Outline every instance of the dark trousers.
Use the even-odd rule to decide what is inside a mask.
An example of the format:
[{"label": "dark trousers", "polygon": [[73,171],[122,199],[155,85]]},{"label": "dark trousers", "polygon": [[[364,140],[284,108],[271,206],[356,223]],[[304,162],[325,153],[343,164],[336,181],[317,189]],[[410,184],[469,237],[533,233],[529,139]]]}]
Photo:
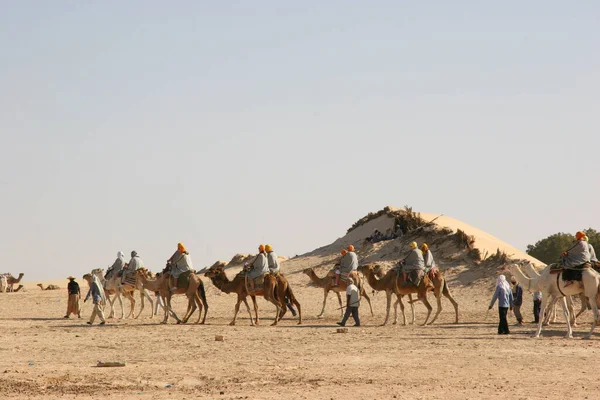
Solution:
[{"label": "dark trousers", "polygon": [[498,308],[499,312],[499,319],[498,334],[510,334],[507,320],[507,316],[508,308],[506,307],[500,307]]},{"label": "dark trousers", "polygon": [[360,307],[347,307],[343,318],[341,322],[341,324],[343,327],[346,323],[351,313],[356,325],[359,326],[360,324],[358,309]]},{"label": "dark trousers", "polygon": [[541,304],[541,300],[534,300],[533,305],[533,311],[535,322],[535,323],[539,323],[540,310]]}]

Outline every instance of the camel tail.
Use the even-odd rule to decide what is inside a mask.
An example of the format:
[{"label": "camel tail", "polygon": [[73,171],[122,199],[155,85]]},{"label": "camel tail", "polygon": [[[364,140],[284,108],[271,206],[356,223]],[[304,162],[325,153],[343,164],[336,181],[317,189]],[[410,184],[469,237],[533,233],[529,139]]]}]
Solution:
[{"label": "camel tail", "polygon": [[204,285],[201,281],[200,284],[198,288],[198,293],[202,301],[205,305],[207,305],[207,301],[206,296]]}]

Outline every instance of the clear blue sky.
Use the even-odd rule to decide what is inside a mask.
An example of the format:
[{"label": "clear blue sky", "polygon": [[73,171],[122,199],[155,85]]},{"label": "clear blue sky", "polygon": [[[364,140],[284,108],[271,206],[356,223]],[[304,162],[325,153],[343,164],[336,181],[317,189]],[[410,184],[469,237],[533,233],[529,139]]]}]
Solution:
[{"label": "clear blue sky", "polygon": [[152,270],[161,268],[180,240],[188,246],[197,269],[238,252],[255,252],[259,242],[270,242],[281,256],[300,254],[333,241],[361,216],[387,205],[412,205],[416,210],[449,215],[487,231],[520,248],[552,233],[600,226],[599,188],[600,46],[600,1],[526,1],[487,2],[475,1],[330,1],[176,2],[148,1],[56,2],[4,1],[0,6],[0,248],[2,271],[24,272],[27,280],[61,278],[111,264],[118,252],[136,250]]}]

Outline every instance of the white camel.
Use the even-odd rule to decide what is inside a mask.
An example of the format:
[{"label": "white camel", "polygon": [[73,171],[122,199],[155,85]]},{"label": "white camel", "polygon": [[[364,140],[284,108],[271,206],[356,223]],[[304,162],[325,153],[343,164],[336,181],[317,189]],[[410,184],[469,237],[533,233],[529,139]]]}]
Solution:
[{"label": "white camel", "polygon": [[[111,300],[110,299],[111,309],[116,297],[121,304],[121,313],[122,319],[124,314],[123,309],[123,304],[121,299],[121,295],[127,299],[128,299],[131,306],[129,313],[126,318],[134,317],[135,305],[135,298],[133,295],[137,289],[140,293],[140,312],[134,318],[138,318],[144,310],[144,298],[147,298],[150,303],[150,311],[151,315],[150,318],[154,318],[154,301],[147,290],[143,287],[142,282],[138,279],[135,280],[135,284],[121,284],[121,277],[114,275],[107,280],[102,277],[104,283],[105,291],[107,290],[111,293],[115,293],[115,297]],[[100,271],[99,276],[102,276],[102,269],[97,269]]]},{"label": "white camel", "polygon": [[102,284],[106,295],[107,300],[111,307],[111,311],[107,318],[111,318],[116,317],[114,309],[114,303],[118,298],[121,308],[121,317],[117,319],[124,319],[124,308],[122,299],[121,294],[125,297],[130,300],[132,310],[135,303],[135,301],[130,293],[123,293],[120,286],[120,280],[117,285],[117,283],[111,279],[107,280],[104,277],[103,273],[103,269],[100,268],[92,270],[92,274],[97,276]]},{"label": "white camel", "polygon": [[[560,299],[567,326],[567,338],[573,338],[569,314],[565,297],[573,295],[577,295],[583,292],[587,297],[595,300],[598,293],[598,288],[600,284],[600,275],[591,268],[582,269],[582,279],[583,289],[579,283],[573,283],[566,287],[562,277],[563,272],[556,274],[550,274],[550,268],[547,268],[540,272],[540,276],[536,277],[530,278],[525,275],[517,264],[513,264],[509,267],[513,275],[524,288],[529,291],[542,291],[542,301],[540,309],[544,311],[552,296],[554,296]],[[597,324],[598,310],[596,301],[592,301],[593,321],[590,332],[585,336],[586,340],[590,338]],[[534,337],[539,337],[541,333],[543,324],[540,317],[537,331]]]},{"label": "white camel", "polygon": [[[583,292],[579,295],[581,303],[581,310],[575,315],[572,296],[567,296],[566,300],[571,319],[571,323],[573,327],[577,327],[577,318],[584,312],[591,307],[587,298]],[[546,310],[544,310],[545,315],[543,323],[545,326],[556,322],[557,310],[556,311],[558,299],[560,298],[554,297],[548,303]],[[551,268],[548,266],[539,271],[535,267],[530,261],[523,264],[523,268],[528,276],[532,278],[540,276],[540,272],[547,268]]]}]

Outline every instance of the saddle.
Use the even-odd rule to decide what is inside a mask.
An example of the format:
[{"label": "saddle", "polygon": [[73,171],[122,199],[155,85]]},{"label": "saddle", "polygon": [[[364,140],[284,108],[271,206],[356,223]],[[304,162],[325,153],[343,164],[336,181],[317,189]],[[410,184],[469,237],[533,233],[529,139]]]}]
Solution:
[{"label": "saddle", "polygon": [[557,274],[562,272],[562,281],[582,281],[582,274],[585,269],[593,268],[591,263],[585,263],[580,265],[571,267],[566,267],[560,264],[550,264],[550,274]]},{"label": "saddle", "polygon": [[262,295],[264,291],[264,284],[265,274],[259,276],[253,279],[254,285],[254,291],[252,291],[249,281],[252,279],[248,277],[245,271],[241,271],[238,275],[245,279],[245,284],[246,290],[249,295]]},{"label": "saddle", "polygon": [[[188,285],[189,285],[190,277],[192,273],[196,273],[194,272],[196,271],[190,270],[182,273],[181,273],[177,279],[177,288],[180,289],[187,289]],[[170,280],[171,286],[172,288],[174,281],[174,279],[171,275]]]}]

